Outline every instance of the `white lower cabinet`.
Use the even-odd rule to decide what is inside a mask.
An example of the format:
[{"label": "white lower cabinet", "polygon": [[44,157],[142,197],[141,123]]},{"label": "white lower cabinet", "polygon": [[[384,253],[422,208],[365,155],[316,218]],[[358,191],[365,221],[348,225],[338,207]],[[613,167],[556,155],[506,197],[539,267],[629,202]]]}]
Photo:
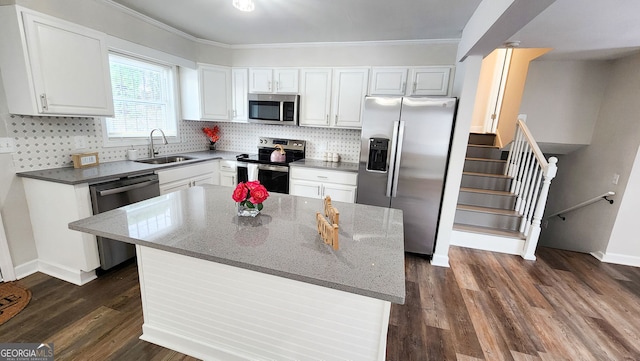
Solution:
[{"label": "white lower cabinet", "polygon": [[218,160],[206,162],[163,170],[157,171],[160,185],[160,193],[165,194],[195,186],[205,184],[218,184]]},{"label": "white lower cabinet", "polygon": [[236,162],[232,160],[221,160],[219,164],[219,185],[224,186],[231,187],[235,187],[237,184],[237,177]]},{"label": "white lower cabinet", "polygon": [[354,203],[356,198],[357,184],[357,173],[319,169],[296,167],[290,167],[290,182],[289,193],[292,195],[314,198],[323,198],[329,195],[333,201]]}]

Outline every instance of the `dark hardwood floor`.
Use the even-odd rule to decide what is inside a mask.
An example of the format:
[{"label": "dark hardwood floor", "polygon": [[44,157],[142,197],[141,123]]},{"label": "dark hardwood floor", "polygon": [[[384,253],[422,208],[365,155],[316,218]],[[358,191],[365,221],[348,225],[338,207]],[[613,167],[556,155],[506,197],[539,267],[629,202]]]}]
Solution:
[{"label": "dark hardwood floor", "polygon": [[[406,257],[406,305],[392,305],[387,348],[387,361],[430,360],[640,360],[640,269],[601,263],[589,255],[546,248],[539,248],[536,262],[525,261],[520,257],[453,247],[450,252],[451,268],[432,267],[426,260],[410,255]],[[130,264],[81,287],[38,273],[18,282],[31,289],[33,296],[27,308],[0,328],[0,342],[54,342],[55,360],[195,360],[190,357],[140,340],[142,317],[136,265]]]}]

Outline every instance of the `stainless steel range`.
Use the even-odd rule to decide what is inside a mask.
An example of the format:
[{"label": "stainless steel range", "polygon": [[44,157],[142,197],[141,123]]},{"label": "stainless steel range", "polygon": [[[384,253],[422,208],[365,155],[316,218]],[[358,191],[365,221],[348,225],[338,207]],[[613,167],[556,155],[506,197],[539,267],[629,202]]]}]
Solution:
[{"label": "stainless steel range", "polygon": [[[295,140],[275,138],[270,138],[260,137],[258,144],[258,154],[241,154],[236,157],[237,161],[237,174],[238,182],[244,182],[257,179],[266,187],[268,191],[289,194],[289,163],[302,159],[304,160],[306,143],[304,140]],[[280,156],[280,148],[285,152],[284,157]],[[272,156],[275,150],[278,156]]]}]

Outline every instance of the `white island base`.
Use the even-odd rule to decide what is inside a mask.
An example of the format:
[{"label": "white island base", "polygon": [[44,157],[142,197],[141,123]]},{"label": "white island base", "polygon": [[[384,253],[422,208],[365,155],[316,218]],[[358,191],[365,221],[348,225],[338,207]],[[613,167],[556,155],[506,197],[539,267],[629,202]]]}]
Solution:
[{"label": "white island base", "polygon": [[203,360],[324,360],[384,360],[390,308],[390,302],[285,278],[138,245],[136,245],[144,319],[143,332],[141,339]]}]

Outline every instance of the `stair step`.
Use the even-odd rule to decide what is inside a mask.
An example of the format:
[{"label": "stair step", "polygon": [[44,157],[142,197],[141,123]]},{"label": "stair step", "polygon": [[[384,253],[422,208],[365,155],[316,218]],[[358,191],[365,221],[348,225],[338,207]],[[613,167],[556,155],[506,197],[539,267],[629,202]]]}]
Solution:
[{"label": "stair step", "polygon": [[458,199],[458,204],[462,205],[477,206],[502,209],[514,209],[516,201],[516,195],[507,191],[501,191],[473,188],[461,187]]},{"label": "stair step", "polygon": [[508,191],[490,190],[486,189],[474,188],[461,187],[460,190],[462,192],[479,193],[491,195],[502,196],[509,196],[513,197],[517,196],[515,194]]},{"label": "stair step", "polygon": [[517,231],[510,231],[488,227],[476,226],[454,223],[453,228],[455,230],[482,234],[486,234],[503,237],[519,239],[523,240],[527,238],[524,234]]},{"label": "stair step", "polygon": [[469,135],[468,144],[479,145],[494,145],[495,143],[496,134],[486,133],[470,133]]},{"label": "stair step", "polygon": [[513,177],[502,174],[481,173],[475,172],[463,172],[463,175],[461,183],[461,187],[483,189],[501,191],[509,191]]},{"label": "stair step", "polygon": [[462,210],[473,212],[478,212],[491,214],[502,215],[507,216],[520,217],[520,214],[514,210],[509,210],[499,209],[487,207],[478,206],[464,205],[457,205],[457,209]]},{"label": "stair step", "polygon": [[465,160],[463,171],[466,172],[484,173],[499,174],[503,174],[505,170],[506,162],[505,160],[497,159],[492,159],[471,157],[467,157]]},{"label": "stair step", "polygon": [[456,209],[454,223],[464,224],[467,225],[494,228],[510,231],[517,231],[519,230],[522,217],[518,212],[508,209],[499,209],[487,207],[474,206],[459,204]]},{"label": "stair step", "polygon": [[478,145],[468,144],[466,154],[467,157],[474,157],[496,159],[500,159],[502,152],[498,147],[494,146],[482,145]]}]

